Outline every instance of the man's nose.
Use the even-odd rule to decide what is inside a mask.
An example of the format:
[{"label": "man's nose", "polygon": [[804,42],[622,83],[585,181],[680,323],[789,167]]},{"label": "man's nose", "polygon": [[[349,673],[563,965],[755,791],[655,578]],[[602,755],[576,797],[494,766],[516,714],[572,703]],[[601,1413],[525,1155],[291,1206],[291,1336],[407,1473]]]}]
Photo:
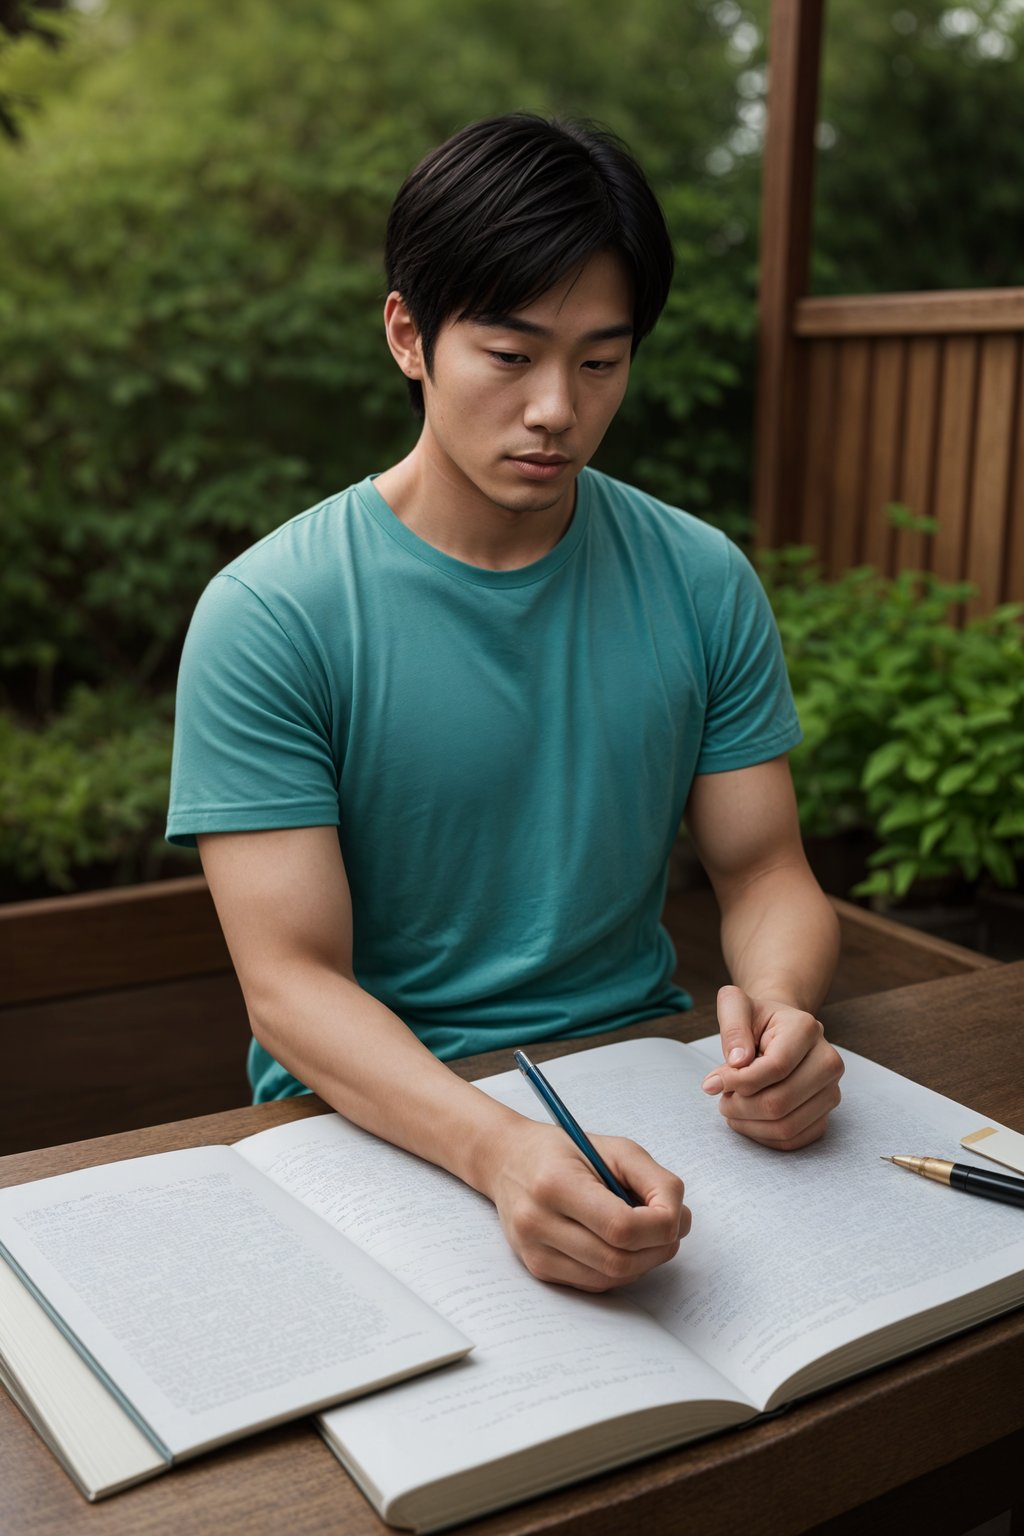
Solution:
[{"label": "man's nose", "polygon": [[554,434],[563,433],[573,425],[576,419],[574,390],[571,382],[565,371],[552,369],[535,375],[531,382],[532,387],[524,415],[524,424],[531,429],[542,429]]}]

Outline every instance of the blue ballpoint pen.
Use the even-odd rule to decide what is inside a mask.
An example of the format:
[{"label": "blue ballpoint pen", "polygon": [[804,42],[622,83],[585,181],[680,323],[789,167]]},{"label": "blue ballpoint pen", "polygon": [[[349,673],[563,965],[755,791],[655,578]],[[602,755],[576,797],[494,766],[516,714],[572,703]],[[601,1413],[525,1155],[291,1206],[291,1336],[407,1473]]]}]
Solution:
[{"label": "blue ballpoint pen", "polygon": [[520,1049],[513,1052],[516,1064],[550,1116],[568,1134],[608,1188],[632,1207],[639,1207],[644,1203],[623,1186],[616,1178],[558,1095],[540,1071]]}]

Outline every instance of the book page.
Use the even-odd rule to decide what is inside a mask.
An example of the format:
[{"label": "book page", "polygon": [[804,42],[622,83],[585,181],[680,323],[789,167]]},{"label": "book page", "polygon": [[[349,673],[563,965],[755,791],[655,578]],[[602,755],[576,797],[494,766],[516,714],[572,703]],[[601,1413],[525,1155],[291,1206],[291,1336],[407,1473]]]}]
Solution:
[{"label": "book page", "polygon": [[[711,1061],[720,1062],[717,1039],[701,1043],[701,1051],[674,1042],[649,1039],[623,1042],[545,1064],[544,1070],[585,1129],[630,1136],[684,1179],[694,1224],[676,1259],[631,1287],[630,1297],[763,1407],[780,1384],[812,1361],[859,1337],[1024,1268],[1024,1232],[1019,1211],[934,1185],[879,1159],[907,1151],[959,1159],[958,1140],[978,1115],[845,1050],[843,1100],[820,1143],[785,1154],[759,1146],[730,1130],[700,1085]],[[524,1113],[540,1118],[527,1088],[510,1072],[480,1085]]]},{"label": "book page", "polygon": [[[452,1175],[371,1136],[334,1114],[291,1123],[237,1143],[234,1149],[343,1232],[475,1341],[472,1355],[441,1374],[324,1414],[324,1422],[375,1484],[392,1495],[421,1482],[541,1444],[602,1420],[685,1400],[742,1403],[740,1396],[713,1370],[677,1343],[621,1293],[600,1297],[542,1283],[529,1274],[509,1249],[492,1204]],[[749,1416],[751,1407],[743,1405],[709,1417],[708,1429]]]},{"label": "book page", "polygon": [[89,1498],[102,1491],[115,1489],[166,1469],[167,1462],[128,1416],[10,1268],[0,1258],[0,1381]]},{"label": "book page", "polygon": [[0,1191],[0,1241],[40,1296],[171,1455],[178,1456],[258,1426],[276,1422],[464,1352],[469,1342],[352,1245],[262,1177],[226,1147],[209,1147],[122,1161]]}]

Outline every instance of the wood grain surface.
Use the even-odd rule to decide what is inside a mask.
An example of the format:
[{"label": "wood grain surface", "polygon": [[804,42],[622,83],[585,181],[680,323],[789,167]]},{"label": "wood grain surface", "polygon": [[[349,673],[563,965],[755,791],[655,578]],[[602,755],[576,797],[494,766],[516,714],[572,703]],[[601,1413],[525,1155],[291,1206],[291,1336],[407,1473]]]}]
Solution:
[{"label": "wood grain surface", "polygon": [[[474,1536],[629,1536],[734,1536],[791,1536],[820,1527],[819,1536],[852,1536],[856,1530],[879,1532],[914,1479],[912,1529],[948,1536],[962,1532],[964,1508],[980,1520],[1007,1508],[1019,1493],[1024,1434],[1024,1313],[1016,1312],[767,1419],[461,1527]],[[218,1532],[222,1536],[328,1536],[383,1536],[384,1527],[307,1423],[279,1429],[181,1466],[168,1475],[92,1507],[85,1502],[7,1397],[0,1393],[0,1527],[6,1536],[147,1536],[151,1533]],[[1019,1026],[1024,963],[992,967],[830,1005],[822,1014],[831,1038],[966,1103],[980,1114],[1024,1129],[1024,1031]],[[324,1109],[313,1096],[2,1158],[0,1184],[17,1182],[102,1161],[238,1137]],[[713,1011],[707,1007],[636,1031],[691,1040],[714,1029]],[[464,1077],[504,1070],[512,1063],[506,1051],[456,1064]],[[613,1037],[533,1047],[539,1060]]]},{"label": "wood grain surface", "polygon": [[1024,331],[1024,288],[1014,288],[810,297],[804,297],[797,303],[793,329],[801,337],[980,333]]}]

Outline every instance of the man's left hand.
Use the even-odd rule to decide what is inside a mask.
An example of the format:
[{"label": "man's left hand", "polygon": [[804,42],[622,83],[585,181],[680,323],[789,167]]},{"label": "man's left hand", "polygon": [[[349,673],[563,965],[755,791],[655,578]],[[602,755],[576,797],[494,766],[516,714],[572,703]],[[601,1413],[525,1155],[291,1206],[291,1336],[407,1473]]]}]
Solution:
[{"label": "man's left hand", "polygon": [[829,1114],[840,1102],[839,1080],[845,1068],[839,1054],[825,1041],[821,1024],[813,1015],[786,1001],[751,996],[735,985],[721,988],[717,999],[724,1063],[707,1075],[702,1086],[709,1095],[720,1095],[720,1111],[732,1128],[761,1144],[785,1151],[808,1145],[823,1135]]}]

